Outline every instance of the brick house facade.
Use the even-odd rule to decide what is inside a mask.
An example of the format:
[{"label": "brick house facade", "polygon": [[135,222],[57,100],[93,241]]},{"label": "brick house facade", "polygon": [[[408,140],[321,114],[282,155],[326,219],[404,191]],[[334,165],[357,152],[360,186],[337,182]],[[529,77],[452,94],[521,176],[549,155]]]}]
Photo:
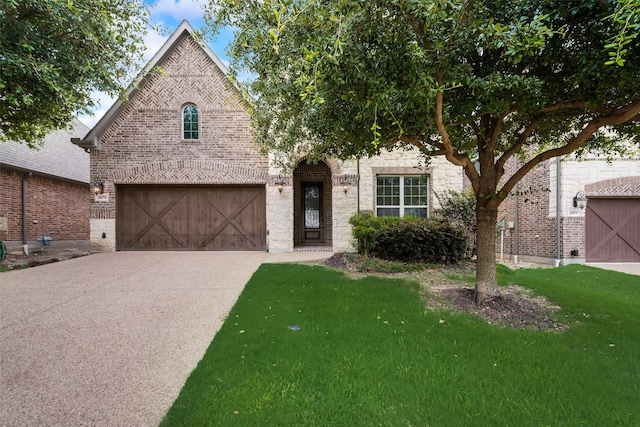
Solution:
[{"label": "brick house facade", "polygon": [[[598,262],[640,262],[640,159],[616,159],[609,162],[602,158],[592,157],[579,161],[570,155],[559,159],[551,159],[542,163],[527,174],[501,206],[499,217],[505,221],[503,256],[512,259],[515,255],[518,259],[562,265],[573,263]],[[581,207],[574,199],[581,191],[586,199],[586,206]],[[516,165],[514,160],[506,167],[506,176],[512,174]],[[500,238],[496,245],[500,251]]]},{"label": "brick house facade", "polygon": [[73,130],[62,130],[46,136],[43,146],[37,150],[29,148],[25,145],[12,142],[0,144],[0,238],[12,250],[26,245],[28,249],[39,248],[42,244],[42,236],[47,235],[52,239],[45,242],[53,246],[88,245],[89,237],[89,155],[80,148],[69,144],[69,138],[86,134],[88,128],[76,119]]},{"label": "brick house facade", "polygon": [[[104,192],[91,202],[90,214],[92,246],[94,250],[266,250],[272,252],[287,252],[297,250],[323,250],[344,251],[353,250],[349,218],[360,210],[376,210],[377,201],[376,176],[385,175],[401,183],[404,176],[421,177],[419,201],[429,211],[437,202],[432,192],[462,188],[462,170],[438,158],[427,168],[417,168],[421,158],[417,151],[386,152],[374,158],[340,162],[332,158],[310,165],[302,157],[294,171],[284,171],[277,168],[252,140],[249,115],[238,91],[226,78],[227,68],[209,47],[193,38],[193,27],[184,21],[149,63],[129,94],[128,103],[116,102],[98,124],[82,138],[73,140],[75,144],[91,151],[91,180],[100,179],[104,184]],[[406,191],[399,183],[396,191]]]}]

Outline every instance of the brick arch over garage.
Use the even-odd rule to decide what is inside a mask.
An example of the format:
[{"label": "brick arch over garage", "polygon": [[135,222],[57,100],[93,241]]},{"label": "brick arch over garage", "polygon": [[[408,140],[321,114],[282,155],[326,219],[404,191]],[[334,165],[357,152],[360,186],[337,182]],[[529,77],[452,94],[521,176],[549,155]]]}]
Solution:
[{"label": "brick arch over garage", "polygon": [[597,182],[585,186],[585,190],[588,200],[585,216],[585,234],[586,262],[640,262],[640,207],[640,176],[631,176]]},{"label": "brick arch over garage", "polygon": [[634,197],[632,196],[638,197],[640,194],[640,176],[629,176],[619,178],[601,181],[591,184],[585,185],[585,192],[588,197]]},{"label": "brick arch over garage", "polygon": [[221,162],[204,160],[178,160],[174,161],[157,162],[113,171],[111,178],[114,184],[211,184],[266,184],[268,177],[267,172],[245,165],[234,165]]}]

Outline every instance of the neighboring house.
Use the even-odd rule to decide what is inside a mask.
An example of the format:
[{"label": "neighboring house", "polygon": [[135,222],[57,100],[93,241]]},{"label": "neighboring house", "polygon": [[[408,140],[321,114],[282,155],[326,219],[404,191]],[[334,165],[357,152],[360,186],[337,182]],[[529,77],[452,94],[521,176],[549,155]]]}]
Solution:
[{"label": "neighboring house", "polygon": [[434,192],[462,189],[462,170],[443,159],[434,159],[428,167],[419,167],[420,157],[418,151],[397,151],[372,158],[342,162],[332,159],[310,165],[303,158],[291,173],[285,173],[273,165],[252,139],[249,115],[239,93],[226,77],[227,68],[210,48],[194,39],[192,27],[185,20],[152,59],[130,91],[127,103],[117,102],[85,137],[72,141],[91,152],[91,178],[104,182],[104,191],[91,202],[91,242],[94,249],[107,251],[120,250],[254,250],[276,252],[303,250],[349,251],[353,249],[349,218],[360,210],[396,215],[409,214],[428,215],[437,202]]},{"label": "neighboring house", "polygon": [[517,189],[500,207],[500,217],[504,219],[504,256],[510,258],[516,256],[523,260],[561,265],[573,263],[598,262],[640,262],[640,159],[616,159],[609,162],[602,158],[592,157],[579,161],[570,155],[559,161],[551,159],[539,165],[520,182]]},{"label": "neighboring house", "polygon": [[89,128],[76,119],[72,131],[60,130],[47,136],[42,147],[36,150],[15,142],[0,143],[0,240],[4,241],[11,250],[26,245],[38,248],[42,242],[42,237],[48,234],[51,239],[44,242],[54,246],[65,245],[89,244],[89,204],[91,195],[89,189],[89,154],[80,148],[69,144],[69,138],[86,134]]}]

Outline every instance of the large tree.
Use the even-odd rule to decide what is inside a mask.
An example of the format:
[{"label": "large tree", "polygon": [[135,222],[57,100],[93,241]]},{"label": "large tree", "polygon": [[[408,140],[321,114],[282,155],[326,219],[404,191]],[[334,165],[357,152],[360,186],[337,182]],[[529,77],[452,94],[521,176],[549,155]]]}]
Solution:
[{"label": "large tree", "polygon": [[146,31],[149,15],[147,8],[138,0],[3,0],[0,4],[0,142],[11,140],[35,146],[51,131],[63,128],[70,123],[75,115],[90,112],[95,105],[91,94],[96,90],[115,96],[122,94],[133,77],[132,72],[138,70],[145,46],[142,38]]},{"label": "large tree", "polygon": [[[620,20],[610,18],[629,0],[550,1],[545,0],[212,0],[207,14],[213,29],[227,24],[238,29],[230,51],[233,69],[251,72],[251,77],[245,85],[258,141],[268,150],[280,153],[283,164],[305,152],[320,158],[328,156],[343,158],[373,155],[385,148],[417,147],[427,159],[442,155],[453,164],[461,166],[470,181],[477,200],[477,302],[498,294],[495,271],[495,233],[498,208],[519,181],[540,162],[577,151],[598,150],[607,153],[620,153],[640,140],[640,51],[637,38],[625,43],[621,52],[625,60],[623,66],[607,65],[612,39],[621,32]],[[518,157],[520,167],[512,176],[505,176],[505,164]]]}]

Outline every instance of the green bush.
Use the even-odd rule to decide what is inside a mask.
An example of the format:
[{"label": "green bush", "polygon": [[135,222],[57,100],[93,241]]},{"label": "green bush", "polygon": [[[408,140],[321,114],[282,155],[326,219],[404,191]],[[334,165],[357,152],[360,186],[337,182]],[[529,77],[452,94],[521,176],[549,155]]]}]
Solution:
[{"label": "green bush", "polygon": [[466,237],[462,229],[454,226],[443,220],[425,219],[404,219],[391,225],[377,236],[370,253],[383,259],[405,262],[448,263],[455,263],[465,258],[466,244]]},{"label": "green bush", "polygon": [[355,239],[355,246],[359,254],[373,255],[382,259],[394,261],[432,263],[453,263],[465,258],[466,244],[466,237],[462,229],[443,220],[424,218],[375,217],[371,212],[363,212],[350,218],[350,223],[353,227],[353,235]]},{"label": "green bush", "polygon": [[355,239],[355,246],[358,253],[368,255],[374,247],[376,238],[383,232],[387,230],[392,224],[398,223],[401,219],[396,217],[375,217],[372,212],[362,212],[350,218],[349,222],[353,227],[352,233]]}]

